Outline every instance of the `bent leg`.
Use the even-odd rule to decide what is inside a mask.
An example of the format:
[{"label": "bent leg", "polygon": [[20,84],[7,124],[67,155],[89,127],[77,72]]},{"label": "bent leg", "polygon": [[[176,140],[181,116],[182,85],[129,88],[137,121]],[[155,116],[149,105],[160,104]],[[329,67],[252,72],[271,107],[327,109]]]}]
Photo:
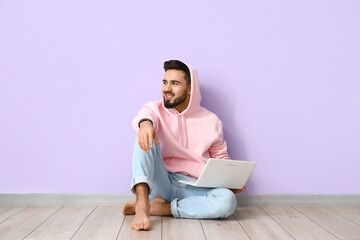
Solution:
[{"label": "bent leg", "polygon": [[236,198],[234,193],[228,189],[224,188],[199,188],[187,185],[188,186],[178,187],[178,194],[175,199],[171,203],[171,211],[174,217],[183,218],[210,219],[221,218],[225,218],[233,214],[236,208],[237,204]]},{"label": "bent leg", "polygon": [[[150,152],[146,152],[141,149],[138,143],[138,138],[136,138],[133,155],[132,168],[133,166],[133,176],[131,190],[136,196],[136,201],[131,202],[124,205],[123,210],[124,213],[129,213],[129,207],[134,208],[135,215],[134,220],[131,224],[131,227],[136,230],[148,230],[151,228],[149,215],[151,211],[149,199],[153,199],[158,196],[160,196],[165,199],[169,199],[171,191],[171,184],[168,173],[165,167],[161,154],[160,146],[154,142],[154,146],[150,148]],[[157,206],[162,202],[157,202]]]},{"label": "bent leg", "polygon": [[150,152],[146,152],[140,148],[138,142],[138,138],[136,137],[134,149],[133,153],[132,164],[133,177],[132,181],[131,188],[132,193],[136,194],[135,187],[138,183],[146,183],[149,187],[149,199],[150,201],[159,196],[169,202],[170,200],[171,187],[171,183],[169,178],[169,174],[166,169],[161,153],[160,145],[154,142],[153,148],[150,148]]},{"label": "bent leg", "polygon": [[229,216],[234,213],[237,204],[235,196],[233,192],[228,189],[224,188],[217,188],[209,191],[208,194],[201,196],[193,196],[185,198],[181,200],[176,199],[171,202],[171,210],[174,216],[174,217],[185,218],[210,219],[221,218],[225,218]]}]

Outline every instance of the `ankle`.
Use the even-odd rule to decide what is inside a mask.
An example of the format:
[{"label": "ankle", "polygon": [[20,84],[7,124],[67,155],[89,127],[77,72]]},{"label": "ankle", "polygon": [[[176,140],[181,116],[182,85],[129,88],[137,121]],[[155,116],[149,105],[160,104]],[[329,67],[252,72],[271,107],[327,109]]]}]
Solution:
[{"label": "ankle", "polygon": [[138,199],[136,201],[136,205],[141,205],[141,206],[145,205],[146,206],[150,206],[150,204],[149,199],[143,198]]}]

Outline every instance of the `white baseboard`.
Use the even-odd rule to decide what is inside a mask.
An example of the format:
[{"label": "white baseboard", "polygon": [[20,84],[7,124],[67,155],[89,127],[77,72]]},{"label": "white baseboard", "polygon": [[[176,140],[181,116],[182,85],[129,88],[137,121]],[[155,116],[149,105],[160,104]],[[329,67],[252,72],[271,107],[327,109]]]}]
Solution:
[{"label": "white baseboard", "polygon": [[324,195],[302,194],[238,194],[237,197],[238,206],[265,206],[269,205],[278,206],[332,206],[360,206],[360,194],[338,194]]},{"label": "white baseboard", "polygon": [[[53,194],[35,193],[33,194],[0,194],[0,206],[120,206],[127,202],[135,199],[135,196],[131,194]],[[328,206],[332,205],[343,206],[360,206],[360,194],[344,194],[324,195],[290,194],[240,194],[237,195],[238,206],[264,206],[268,205],[283,206],[292,206],[296,205],[307,206]]]},{"label": "white baseboard", "polygon": [[0,194],[0,206],[120,206],[127,202],[135,199],[135,195],[131,194],[71,194],[35,193],[30,194]]}]

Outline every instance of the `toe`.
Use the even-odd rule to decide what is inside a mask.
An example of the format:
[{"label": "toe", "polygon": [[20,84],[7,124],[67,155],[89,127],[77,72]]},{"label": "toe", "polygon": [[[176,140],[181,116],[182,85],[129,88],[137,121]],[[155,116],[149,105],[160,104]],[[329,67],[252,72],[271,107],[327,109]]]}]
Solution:
[{"label": "toe", "polygon": [[144,227],[144,230],[150,230],[151,227],[150,224],[146,224]]},{"label": "toe", "polygon": [[137,231],[141,230],[140,229],[139,225],[137,224],[135,224],[134,229]]}]

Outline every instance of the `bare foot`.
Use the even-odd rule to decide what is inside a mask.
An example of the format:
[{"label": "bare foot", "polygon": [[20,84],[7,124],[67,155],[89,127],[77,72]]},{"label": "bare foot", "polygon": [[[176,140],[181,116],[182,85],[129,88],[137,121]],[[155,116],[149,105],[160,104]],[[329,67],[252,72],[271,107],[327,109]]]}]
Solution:
[{"label": "bare foot", "polygon": [[[161,216],[172,215],[171,210],[171,204],[167,202],[163,198],[159,197],[154,199],[153,199],[150,204],[150,215],[153,216]],[[136,200],[132,200],[134,201],[127,202],[122,208],[124,216],[125,215],[133,215],[137,212],[135,211],[136,205]]]},{"label": "bare foot", "polygon": [[150,217],[149,219],[150,211],[150,206],[149,202],[143,201],[137,201],[135,209],[135,217],[132,223],[131,224],[131,228],[138,231],[141,230],[150,230],[151,225],[150,224]]},{"label": "bare foot", "polygon": [[150,215],[155,216],[165,216],[172,215],[171,210],[171,204],[167,202],[163,198],[159,197],[154,199],[153,199],[150,204],[151,205],[150,210]]},{"label": "bare foot", "polygon": [[128,202],[122,207],[123,213],[125,215],[133,215],[135,214],[136,200],[135,200]]}]

